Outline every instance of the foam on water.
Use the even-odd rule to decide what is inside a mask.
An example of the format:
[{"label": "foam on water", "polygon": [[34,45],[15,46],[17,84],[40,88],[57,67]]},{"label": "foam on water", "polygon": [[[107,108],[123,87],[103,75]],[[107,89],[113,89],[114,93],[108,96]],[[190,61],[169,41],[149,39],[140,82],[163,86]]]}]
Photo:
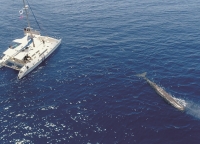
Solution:
[{"label": "foam on water", "polygon": [[[0,86],[0,143],[87,143],[123,143],[127,144],[138,143],[198,143],[200,139],[199,134],[200,130],[199,115],[199,78],[200,65],[199,54],[200,37],[199,33],[200,17],[199,4],[198,0],[192,0],[183,2],[166,0],[164,2],[159,0],[147,0],[139,1],[127,0],[123,1],[115,0],[106,1],[78,0],[73,1],[57,0],[47,0],[45,1],[29,1],[39,23],[48,31],[47,36],[58,35],[62,38],[62,44],[51,56],[32,72],[22,79],[17,81],[18,72],[7,68],[0,68],[1,81]],[[23,36],[22,28],[27,26],[26,19],[19,20],[18,12],[24,5],[18,1],[9,0],[1,2],[0,31],[1,29],[0,42],[1,46],[0,53],[4,52],[12,40]],[[170,88],[173,94],[182,98],[174,98],[187,109],[182,113],[166,103],[143,81],[134,76],[138,71],[143,72],[147,71],[152,81],[160,82],[166,89]],[[30,14],[31,27],[38,29],[34,21]]]},{"label": "foam on water", "polygon": [[184,100],[179,98],[173,97],[179,104],[184,106],[185,108],[187,106],[187,102]]},{"label": "foam on water", "polygon": [[196,118],[200,119],[200,103],[196,103],[192,101],[187,101],[186,109],[186,113],[195,117]]},{"label": "foam on water", "polygon": [[190,115],[191,115],[196,118],[200,119],[200,103],[196,103],[192,101],[188,100],[185,100],[178,98],[173,97],[177,102],[185,107],[185,112]]}]

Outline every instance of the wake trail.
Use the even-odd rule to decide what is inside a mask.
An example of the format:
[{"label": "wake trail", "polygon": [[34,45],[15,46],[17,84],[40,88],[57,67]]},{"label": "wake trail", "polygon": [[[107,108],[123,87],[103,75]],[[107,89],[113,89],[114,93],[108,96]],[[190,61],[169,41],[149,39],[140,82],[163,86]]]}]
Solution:
[{"label": "wake trail", "polygon": [[187,115],[188,114],[196,118],[200,119],[200,103],[196,103],[188,100],[185,100],[178,98],[173,97],[177,102],[185,107],[185,111]]},{"label": "wake trail", "polygon": [[199,119],[200,119],[200,104],[199,104],[189,101],[188,103],[187,101],[186,112],[186,113],[191,115]]}]

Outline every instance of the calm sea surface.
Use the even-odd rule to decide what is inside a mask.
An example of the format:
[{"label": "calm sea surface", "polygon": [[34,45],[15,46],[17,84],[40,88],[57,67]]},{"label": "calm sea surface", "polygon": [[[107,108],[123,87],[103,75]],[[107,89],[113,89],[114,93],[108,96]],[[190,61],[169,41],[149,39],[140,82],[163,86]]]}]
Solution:
[{"label": "calm sea surface", "polygon": [[[28,1],[42,29],[42,34],[62,38],[62,43],[58,49],[32,72],[21,80],[17,79],[18,71],[3,67],[0,72],[0,143],[35,144],[55,143],[90,144],[158,144],[198,144],[200,140],[200,1],[196,0],[162,0],[97,0],[43,0]],[[23,28],[27,26],[25,18],[19,19],[19,11],[23,6],[22,1],[7,0],[0,3],[0,54],[5,51],[13,39],[23,37]],[[134,75],[147,71],[147,78],[162,87],[179,101],[186,105],[186,110],[181,112],[164,101],[144,80]],[[30,14],[31,26],[39,29],[32,15]]]}]

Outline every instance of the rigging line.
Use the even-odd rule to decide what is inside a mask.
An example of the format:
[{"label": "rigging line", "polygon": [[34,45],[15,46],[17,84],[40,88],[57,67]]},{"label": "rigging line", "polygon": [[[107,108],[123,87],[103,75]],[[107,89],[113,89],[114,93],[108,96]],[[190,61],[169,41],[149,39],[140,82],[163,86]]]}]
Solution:
[{"label": "rigging line", "polygon": [[42,30],[35,16],[29,3],[28,0],[26,0],[28,4],[33,15],[40,30]]}]

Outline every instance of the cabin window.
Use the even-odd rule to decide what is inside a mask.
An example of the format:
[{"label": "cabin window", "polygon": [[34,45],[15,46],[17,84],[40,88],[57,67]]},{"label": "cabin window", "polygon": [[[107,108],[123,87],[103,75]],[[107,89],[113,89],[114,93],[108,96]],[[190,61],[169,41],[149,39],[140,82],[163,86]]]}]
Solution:
[{"label": "cabin window", "polygon": [[14,49],[15,48],[17,47],[22,43],[12,42],[9,47],[10,48]]}]

